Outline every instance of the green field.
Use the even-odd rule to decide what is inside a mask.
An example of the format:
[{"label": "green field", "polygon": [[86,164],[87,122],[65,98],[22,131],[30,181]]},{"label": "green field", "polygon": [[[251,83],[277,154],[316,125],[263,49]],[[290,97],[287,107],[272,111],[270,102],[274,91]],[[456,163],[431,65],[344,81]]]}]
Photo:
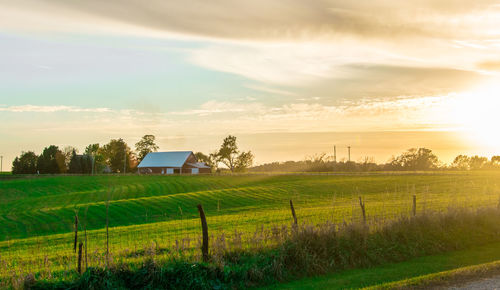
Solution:
[{"label": "green field", "polygon": [[0,179],[0,279],[33,272],[41,277],[56,275],[61,279],[71,278],[76,262],[73,247],[75,212],[79,217],[79,239],[83,241],[83,224],[87,227],[89,266],[104,266],[106,210],[106,204],[109,199],[110,251],[115,262],[140,263],[148,251],[154,251],[157,257],[167,259],[176,255],[181,258],[199,259],[198,246],[201,229],[196,205],[201,203],[206,211],[212,245],[222,238],[235,248],[265,247],[280,242],[279,238],[272,235],[272,227],[292,224],[288,200],[293,199],[299,223],[359,221],[361,217],[358,196],[362,197],[366,205],[367,221],[375,226],[387,220],[412,214],[412,196],[417,195],[417,212],[445,210],[449,207],[484,207],[498,204],[500,172],[481,172],[477,173],[443,173],[348,175],[252,175],[230,176],[140,176],[134,175],[34,177]]}]

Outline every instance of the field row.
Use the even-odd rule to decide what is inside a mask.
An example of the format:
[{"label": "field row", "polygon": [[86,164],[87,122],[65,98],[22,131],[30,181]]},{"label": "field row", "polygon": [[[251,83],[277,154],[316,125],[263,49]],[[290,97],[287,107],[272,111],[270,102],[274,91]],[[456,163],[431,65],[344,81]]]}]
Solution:
[{"label": "field row", "polygon": [[332,203],[334,199],[355,199],[361,195],[365,197],[391,195],[393,200],[403,196],[436,194],[447,200],[466,195],[498,192],[498,187],[495,183],[499,174],[483,175],[441,175],[382,176],[196,176],[94,176],[33,178],[10,180],[0,184],[0,201],[2,205],[0,212],[0,241],[46,235],[72,232],[75,213],[82,217],[87,210],[87,229],[101,229],[105,226],[106,204],[109,199],[109,210],[110,226],[124,226],[197,217],[196,204],[203,204],[207,212],[213,215],[238,213],[281,208],[292,198],[298,207],[322,206]]}]

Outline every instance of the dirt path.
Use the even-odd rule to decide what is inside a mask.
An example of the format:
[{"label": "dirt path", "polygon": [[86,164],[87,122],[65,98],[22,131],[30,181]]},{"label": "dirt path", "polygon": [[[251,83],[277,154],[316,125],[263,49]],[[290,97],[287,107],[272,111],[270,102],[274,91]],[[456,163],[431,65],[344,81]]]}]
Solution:
[{"label": "dirt path", "polygon": [[487,278],[483,278],[479,280],[472,282],[465,283],[464,285],[451,287],[447,289],[454,290],[480,290],[487,289],[489,290],[500,289],[500,275],[498,275],[493,277]]}]

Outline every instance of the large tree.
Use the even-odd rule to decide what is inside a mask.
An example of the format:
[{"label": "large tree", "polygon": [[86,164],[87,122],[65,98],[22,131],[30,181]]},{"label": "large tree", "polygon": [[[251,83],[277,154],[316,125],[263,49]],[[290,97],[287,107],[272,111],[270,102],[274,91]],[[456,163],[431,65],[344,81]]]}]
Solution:
[{"label": "large tree", "polygon": [[62,153],[63,154],[65,158],[65,162],[66,166],[68,169],[69,171],[69,164],[73,155],[73,151],[74,152],[78,153],[78,149],[72,146],[67,146],[63,148]]},{"label": "large tree", "polygon": [[235,171],[240,172],[244,171],[249,168],[253,165],[253,162],[254,156],[251,151],[247,151],[249,152],[241,152],[238,156],[236,160],[235,169]]},{"label": "large tree", "polygon": [[42,154],[38,157],[37,164],[37,170],[42,174],[52,174],[65,173],[66,171],[65,157],[58,147],[54,145],[50,145],[49,147],[44,148]]},{"label": "large tree", "polygon": [[465,155],[458,155],[454,160],[452,164],[452,167],[456,169],[463,170],[469,170],[470,168],[470,157],[469,157]]},{"label": "large tree", "polygon": [[437,169],[439,166],[439,161],[437,156],[431,152],[432,150],[425,148],[412,148],[392,160],[391,164],[394,169],[413,170],[426,170]]},{"label": "large tree", "polygon": [[135,164],[134,156],[130,149],[123,139],[113,139],[107,144],[103,146],[102,150],[102,154],[104,159],[106,163],[110,168],[112,172],[121,172],[119,173],[127,172],[131,172],[133,167]]},{"label": "large tree", "polygon": [[488,161],[489,160],[485,157],[477,156],[478,155],[470,157],[470,169],[473,170],[477,170],[482,169],[487,165]]},{"label": "large tree", "polygon": [[34,152],[30,151],[26,152],[22,152],[20,156],[15,158],[12,165],[12,173],[15,174],[35,174],[37,171],[37,161],[38,157],[37,156]]},{"label": "large tree", "polygon": [[135,144],[136,148],[137,157],[139,162],[143,160],[146,155],[151,152],[155,152],[157,151],[159,147],[155,144],[155,136],[153,135],[144,135],[140,141]]},{"label": "large tree", "polygon": [[89,144],[85,149],[84,154],[88,156],[90,159],[91,166],[90,171],[92,173],[102,172],[106,165],[103,154],[103,148],[97,143],[93,144]]},{"label": "large tree", "polygon": [[92,159],[90,155],[85,154],[81,155],[77,155],[75,150],[73,152],[68,168],[68,173],[79,174],[90,174],[92,171]]},{"label": "large tree", "polygon": [[245,152],[240,152],[237,145],[236,141],[236,137],[230,135],[224,139],[222,144],[219,150],[216,155],[217,157],[217,161],[222,163],[229,168],[231,172],[239,171],[243,171],[253,164],[253,155],[251,151]]},{"label": "large tree", "polygon": [[491,159],[491,164],[495,167],[496,167],[500,166],[500,156],[492,156]]}]

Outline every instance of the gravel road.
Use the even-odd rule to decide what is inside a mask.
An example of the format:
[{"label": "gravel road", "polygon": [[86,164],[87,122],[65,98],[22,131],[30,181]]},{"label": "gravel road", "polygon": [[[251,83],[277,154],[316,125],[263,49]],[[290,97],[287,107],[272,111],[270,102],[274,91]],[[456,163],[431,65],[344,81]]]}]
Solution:
[{"label": "gravel road", "polygon": [[469,282],[463,285],[456,287],[458,286],[451,287],[447,289],[454,290],[481,290],[485,289],[490,290],[500,290],[500,274],[499,276],[495,276],[490,278],[485,278],[473,282]]}]

